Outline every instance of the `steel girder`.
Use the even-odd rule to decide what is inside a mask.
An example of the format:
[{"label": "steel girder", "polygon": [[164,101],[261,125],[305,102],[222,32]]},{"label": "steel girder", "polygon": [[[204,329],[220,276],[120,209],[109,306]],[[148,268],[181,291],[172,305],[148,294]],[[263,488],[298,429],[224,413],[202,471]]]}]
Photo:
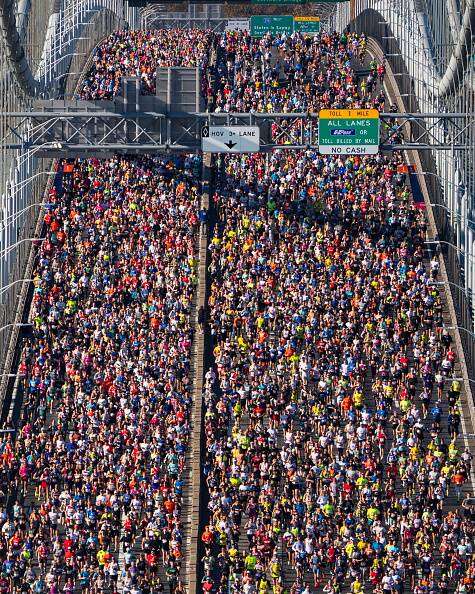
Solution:
[{"label": "steel girder", "polygon": [[[261,130],[261,150],[317,148],[318,144],[318,113],[219,113],[197,112],[162,113],[155,111],[142,111],[123,113],[98,108],[93,104],[88,108],[83,106],[75,109],[61,108],[44,111],[7,112],[7,116],[16,122],[1,141],[8,149],[30,148],[36,150],[39,156],[78,156],[118,152],[127,153],[147,153],[155,151],[195,151],[201,148],[201,128],[206,125],[258,125]],[[381,150],[464,150],[470,147],[459,141],[467,127],[475,125],[475,115],[466,113],[381,113]],[[450,121],[455,126],[456,134],[440,136],[440,125]],[[29,131],[26,138],[24,128]]]}]

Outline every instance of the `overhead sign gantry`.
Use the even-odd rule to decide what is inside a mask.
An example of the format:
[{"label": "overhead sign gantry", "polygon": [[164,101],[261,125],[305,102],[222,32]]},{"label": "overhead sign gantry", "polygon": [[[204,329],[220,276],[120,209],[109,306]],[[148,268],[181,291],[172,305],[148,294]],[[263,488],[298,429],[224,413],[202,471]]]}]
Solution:
[{"label": "overhead sign gantry", "polygon": [[[205,111],[200,88],[200,74],[198,68],[159,68],[157,74],[157,93],[152,96],[141,95],[141,79],[132,77],[124,78],[122,92],[112,101],[36,101],[30,111],[4,113],[15,122],[1,140],[3,146],[9,150],[31,149],[37,157],[60,158],[106,156],[115,153],[147,153],[161,151],[192,152],[202,150],[214,152],[263,152],[278,149],[296,150],[309,148],[332,154],[373,154],[380,150],[464,150],[468,148],[461,140],[464,129],[475,124],[475,115],[466,113],[378,113],[373,110],[326,110],[319,114],[311,112],[275,113],[218,113]],[[461,132],[443,139],[430,132],[437,126],[450,120]],[[203,142],[203,128],[208,129],[208,138]],[[252,134],[239,134],[238,129],[252,131]]]},{"label": "overhead sign gantry", "polygon": [[[202,149],[202,130],[204,126],[212,127],[255,126],[259,127],[259,151],[264,152],[277,149],[299,150],[308,148],[326,151],[319,143],[318,134],[319,116],[315,113],[244,113],[174,112],[162,113],[155,111],[116,112],[111,110],[92,109],[81,102],[70,105],[58,105],[48,110],[40,109],[24,112],[7,112],[8,117],[19,122],[10,129],[2,140],[4,146],[7,150],[32,149],[38,157],[64,158],[97,156],[105,157],[113,153],[148,153],[158,151],[194,152]],[[379,151],[408,150],[465,150],[471,146],[460,140],[458,135],[441,139],[431,135],[430,128],[439,122],[453,121],[462,131],[468,126],[475,126],[475,115],[462,113],[433,114],[401,113],[380,113],[381,131]],[[394,142],[394,135],[399,133],[404,136],[405,126],[410,124],[413,128],[410,139]],[[31,123],[28,134],[24,133],[26,121]]]}]

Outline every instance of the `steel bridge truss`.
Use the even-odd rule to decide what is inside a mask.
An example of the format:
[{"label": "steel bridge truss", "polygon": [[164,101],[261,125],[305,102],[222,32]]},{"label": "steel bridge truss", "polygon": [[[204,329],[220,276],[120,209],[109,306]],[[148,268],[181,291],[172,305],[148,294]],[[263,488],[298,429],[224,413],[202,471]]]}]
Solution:
[{"label": "steel bridge truss", "polygon": [[[136,111],[120,112],[113,108],[105,109],[100,107],[98,102],[64,102],[61,107],[56,104],[48,109],[43,103],[40,109],[22,112],[7,112],[7,116],[15,122],[1,141],[9,150],[31,149],[39,156],[55,157],[106,156],[113,153],[148,153],[156,151],[195,151],[201,149],[201,131],[204,126],[259,126],[261,139],[260,150],[264,152],[279,149],[295,149],[318,148],[318,113],[233,113]],[[384,151],[405,150],[440,150],[463,151],[473,147],[462,142],[465,131],[471,126],[475,126],[475,114],[456,113],[380,113],[380,149]],[[440,138],[440,129],[449,130],[448,122],[452,123],[451,130],[456,130],[455,134],[444,133],[444,137]]]}]

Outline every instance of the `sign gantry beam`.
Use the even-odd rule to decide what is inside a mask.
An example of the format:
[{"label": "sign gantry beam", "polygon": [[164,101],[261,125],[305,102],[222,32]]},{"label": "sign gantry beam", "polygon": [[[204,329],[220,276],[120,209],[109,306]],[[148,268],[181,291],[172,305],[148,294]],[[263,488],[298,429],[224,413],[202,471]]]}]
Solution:
[{"label": "sign gantry beam", "polygon": [[[117,113],[113,111],[105,110],[99,110],[92,108],[73,108],[69,109],[46,109],[26,111],[6,112],[2,112],[4,116],[11,118],[46,117],[54,115],[58,117],[67,117],[73,115],[80,117],[86,117],[87,115],[106,116],[118,118],[125,116],[127,117],[136,116],[140,117],[149,116],[160,118],[166,117],[167,115],[159,112],[151,111],[140,111],[128,113]],[[209,118],[214,119],[223,119],[239,117],[262,119],[275,118],[287,118],[291,119],[302,118],[307,118],[318,119],[320,112],[273,112],[269,113],[251,111],[247,112],[191,112],[186,115],[190,116],[194,116],[205,120]],[[382,120],[387,119],[401,118],[414,119],[473,119],[473,114],[465,112],[416,113],[386,112],[380,112],[379,115]],[[178,112],[169,112],[168,117],[177,117],[184,114]],[[87,103],[83,101],[82,104]]]},{"label": "sign gantry beam", "polygon": [[[220,113],[195,111],[181,112],[162,112],[151,110],[117,112],[112,110],[98,108],[94,103],[83,102],[79,105],[71,101],[71,106],[54,107],[22,112],[6,112],[6,116],[15,121],[0,144],[9,150],[34,149],[40,155],[51,156],[88,156],[110,152],[142,153],[160,150],[171,151],[195,151],[201,149],[203,129],[238,126],[257,127],[259,131],[259,151],[267,151],[283,148],[295,150],[318,147],[324,145],[323,134],[319,144],[319,122],[322,115],[314,112],[274,113],[240,112]],[[384,112],[379,114],[380,137],[379,150],[465,150],[473,147],[459,141],[460,134],[451,137],[445,132],[442,139],[435,130],[446,129],[445,122],[453,122],[460,131],[475,124],[475,115],[466,113],[398,113]],[[349,123],[343,124],[343,130],[337,121],[322,128],[328,136],[328,144],[339,135],[351,135]]]}]

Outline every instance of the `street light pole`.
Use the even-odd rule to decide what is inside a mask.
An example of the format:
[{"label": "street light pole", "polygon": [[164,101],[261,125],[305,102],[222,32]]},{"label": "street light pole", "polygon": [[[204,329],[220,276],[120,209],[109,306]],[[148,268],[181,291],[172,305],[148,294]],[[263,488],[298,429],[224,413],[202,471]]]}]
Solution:
[{"label": "street light pole", "polygon": [[79,72],[69,72],[69,71],[56,77],[58,79],[63,78],[67,76],[74,75],[78,75],[76,76],[83,74]]},{"label": "street light pole", "polygon": [[430,286],[444,286],[448,285],[453,286],[462,292],[467,296],[467,290],[463,287],[462,286],[447,280],[448,281],[439,281],[430,283]]},{"label": "street light pole", "polygon": [[[447,178],[443,178],[438,174],[434,172],[428,171],[414,171],[414,175],[421,176],[429,176],[433,177],[438,180],[441,186],[447,183],[448,189],[451,193],[455,192],[458,186],[452,180]],[[470,223],[475,223],[473,220],[463,217],[462,214],[447,206],[441,203],[433,203],[435,204],[430,204],[431,208],[437,206],[445,209],[448,214],[458,223],[463,220],[464,220]]]},{"label": "street light pole", "polygon": [[42,242],[46,240],[46,238],[25,238],[21,240],[10,246],[1,252],[0,253],[0,257],[3,257],[7,255],[19,245],[26,242]]},{"label": "street light pole", "polygon": [[65,58],[70,57],[85,55],[87,54],[83,52],[72,52],[62,55],[61,57],[58,61],[57,59],[57,64],[61,63]]},{"label": "street light pole", "polygon": [[462,330],[472,337],[474,340],[475,338],[475,334],[466,328],[462,326],[460,326],[456,325],[458,326],[453,326],[445,327],[446,330]]},{"label": "street light pole", "polygon": [[1,287],[0,290],[0,296],[4,294],[8,289],[16,284],[25,282],[29,283],[30,282],[34,282],[35,279],[31,279],[27,278],[29,279],[18,279],[9,284],[4,287]]},{"label": "street light pole", "polygon": [[467,381],[470,382],[475,383],[475,379],[459,377],[444,377],[445,381],[458,381],[463,382]]},{"label": "street light pole", "polygon": [[[432,208],[439,207],[443,209],[458,220],[462,220],[462,218],[461,214],[451,209],[446,205],[441,203],[429,203],[429,204]],[[464,220],[469,223],[474,223],[475,225],[475,220],[474,220],[466,218]],[[455,244],[450,244],[453,245]]]},{"label": "street light pole", "polygon": [[34,325],[31,323],[10,323],[0,328],[0,332],[10,327],[20,327],[18,328],[25,327],[31,327]]},{"label": "street light pole", "polygon": [[16,193],[28,185],[35,179],[43,175],[49,175],[53,176],[56,172],[48,171],[40,171],[26,179],[25,181],[13,184],[12,183],[12,187],[13,193]]},{"label": "street light pole", "polygon": [[423,242],[426,245],[435,244],[439,245],[440,244],[447,245],[452,248],[456,250],[457,252],[462,254],[470,259],[473,259],[473,256],[457,246],[457,245],[447,241],[443,240],[428,240]]},{"label": "street light pole", "polygon": [[33,203],[27,206],[21,210],[17,212],[11,214],[9,217],[5,218],[3,226],[0,229],[4,229],[19,218],[21,215],[31,208],[33,208],[39,206],[45,206],[50,203],[42,202],[36,202],[38,203]]}]

